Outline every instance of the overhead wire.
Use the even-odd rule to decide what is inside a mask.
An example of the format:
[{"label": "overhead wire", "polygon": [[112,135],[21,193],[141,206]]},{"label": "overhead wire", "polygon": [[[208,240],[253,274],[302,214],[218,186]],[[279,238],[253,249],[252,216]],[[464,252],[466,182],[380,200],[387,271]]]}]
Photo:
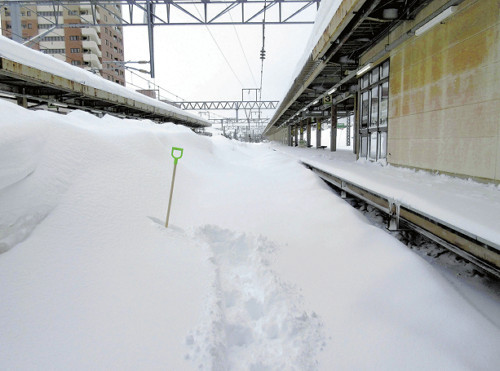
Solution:
[{"label": "overhead wire", "polygon": [[[236,73],[226,56],[212,33],[207,25],[205,23],[205,27],[217,47],[223,58],[235,77],[242,87],[244,86],[244,85]],[[199,11],[197,6],[195,6],[195,8],[200,18],[202,17],[200,11]]]},{"label": "overhead wire", "polygon": [[264,5],[262,31],[262,47],[260,52],[261,66],[260,81],[259,94],[259,98],[261,101],[262,97],[263,77],[264,65],[264,61],[266,56],[265,45],[265,30],[266,16],[267,4],[267,0],[265,0]]},{"label": "overhead wire", "polygon": [[[232,26],[235,32],[240,48],[242,52],[248,68],[255,86],[257,83],[251,67],[250,66],[247,55],[246,54],[244,49],[240,38],[236,28],[234,24]],[[229,16],[230,16],[231,22],[234,22],[232,17],[231,12],[228,12]]]}]

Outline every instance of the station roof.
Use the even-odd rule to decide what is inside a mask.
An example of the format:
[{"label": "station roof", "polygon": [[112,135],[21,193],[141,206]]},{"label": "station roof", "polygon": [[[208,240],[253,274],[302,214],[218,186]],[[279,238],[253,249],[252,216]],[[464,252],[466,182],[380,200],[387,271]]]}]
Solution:
[{"label": "station roof", "polygon": [[[378,43],[402,22],[414,20],[416,15],[431,2],[424,0],[405,1],[395,0],[323,0],[319,10],[316,28],[316,34],[312,34],[312,47],[306,49],[302,65],[283,100],[265,130],[263,135],[271,135],[281,127],[293,125],[308,117],[328,117],[329,105],[324,105],[322,101],[323,96],[332,95],[332,104],[340,104],[341,110],[350,111],[354,109],[354,96],[358,90],[356,74],[362,66],[359,61],[364,53]],[[393,41],[370,59],[374,62],[405,40],[413,35],[413,30],[436,15],[432,13],[409,31]],[[462,2],[457,0],[444,2],[436,11],[436,13],[447,7]],[[325,17],[325,13],[329,17],[321,22],[321,16]]]},{"label": "station roof", "polygon": [[97,113],[107,113],[122,117],[150,119],[159,122],[171,122],[194,128],[201,128],[211,126],[209,121],[171,105],[146,96],[100,77],[91,73],[50,56],[16,43],[5,37],[0,36],[0,91],[5,98],[27,98],[30,109],[41,105],[52,104],[70,108],[76,108]]}]

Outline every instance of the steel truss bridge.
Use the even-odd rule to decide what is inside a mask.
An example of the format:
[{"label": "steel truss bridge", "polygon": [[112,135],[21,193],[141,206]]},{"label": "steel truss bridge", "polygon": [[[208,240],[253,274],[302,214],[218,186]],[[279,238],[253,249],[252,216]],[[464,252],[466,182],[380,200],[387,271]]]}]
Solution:
[{"label": "steel truss bridge", "polygon": [[[257,129],[261,132],[269,122],[269,118],[261,118],[260,115],[262,110],[269,110],[278,108],[279,101],[253,101],[243,100],[241,101],[187,101],[179,102],[163,101],[185,110],[205,111],[222,110],[235,110],[235,118],[225,118],[221,119],[207,118],[211,121],[215,123],[221,124],[222,128],[229,127],[233,128],[238,127]],[[245,111],[246,118],[240,118],[239,113],[240,108]],[[257,118],[254,118],[255,110],[257,111]]]},{"label": "steel truss bridge", "polygon": [[251,109],[276,109],[278,105],[279,101],[190,101],[176,102],[164,101],[184,110],[195,110],[199,111],[204,110],[228,110]]}]

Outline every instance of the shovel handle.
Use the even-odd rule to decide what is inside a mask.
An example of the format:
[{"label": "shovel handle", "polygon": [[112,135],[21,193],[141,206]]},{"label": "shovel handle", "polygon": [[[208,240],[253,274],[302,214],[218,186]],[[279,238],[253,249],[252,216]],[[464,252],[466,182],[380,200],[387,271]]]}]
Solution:
[{"label": "shovel handle", "polygon": [[[183,157],[183,148],[173,147],[172,148],[171,156],[174,158],[174,164],[177,164],[178,160]],[[179,151],[180,153],[181,154],[177,157],[174,153],[175,151]]]}]

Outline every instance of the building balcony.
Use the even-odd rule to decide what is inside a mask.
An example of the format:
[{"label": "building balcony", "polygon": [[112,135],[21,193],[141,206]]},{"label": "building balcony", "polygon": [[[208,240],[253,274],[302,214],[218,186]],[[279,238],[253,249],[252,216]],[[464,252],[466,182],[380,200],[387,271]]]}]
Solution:
[{"label": "building balcony", "polygon": [[88,53],[84,53],[83,55],[83,59],[85,63],[88,67],[98,69],[102,69],[102,65],[99,60],[99,59],[96,54]]},{"label": "building balcony", "polygon": [[89,53],[97,55],[98,57],[102,57],[102,53],[97,44],[95,41],[88,40],[84,40],[82,41],[83,53]]},{"label": "building balcony", "polygon": [[82,35],[83,38],[88,40],[89,41],[94,41],[97,45],[101,45],[101,40],[95,27],[89,27],[87,28],[83,28],[81,29]]}]

